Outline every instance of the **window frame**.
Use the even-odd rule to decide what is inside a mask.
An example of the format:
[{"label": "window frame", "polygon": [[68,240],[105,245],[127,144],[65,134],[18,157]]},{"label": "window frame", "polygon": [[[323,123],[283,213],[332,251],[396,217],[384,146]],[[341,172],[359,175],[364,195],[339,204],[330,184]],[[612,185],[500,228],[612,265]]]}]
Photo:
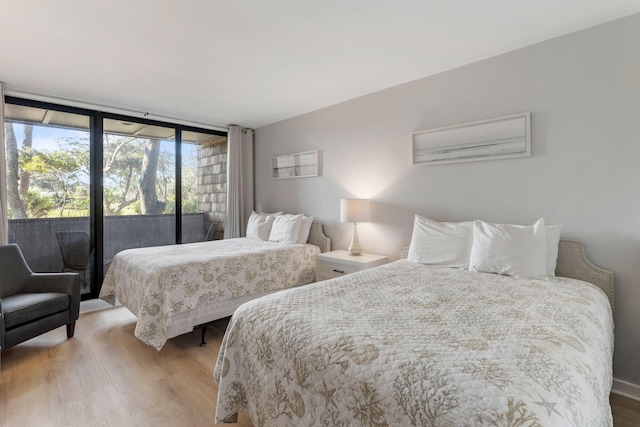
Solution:
[{"label": "window frame", "polygon": [[103,264],[104,260],[103,248],[104,238],[103,179],[102,169],[103,165],[103,124],[105,119],[134,122],[151,126],[170,128],[174,130],[175,154],[175,221],[175,244],[182,244],[182,132],[187,131],[227,137],[229,132],[180,124],[110,112],[103,112],[91,109],[71,106],[50,102],[5,95],[4,100],[5,104],[11,104],[20,106],[52,110],[88,116],[89,120],[90,168],[90,183],[89,187],[90,201],[90,246],[94,254],[94,267],[91,273],[91,292],[82,295],[82,300],[97,298],[99,294],[104,274]]}]

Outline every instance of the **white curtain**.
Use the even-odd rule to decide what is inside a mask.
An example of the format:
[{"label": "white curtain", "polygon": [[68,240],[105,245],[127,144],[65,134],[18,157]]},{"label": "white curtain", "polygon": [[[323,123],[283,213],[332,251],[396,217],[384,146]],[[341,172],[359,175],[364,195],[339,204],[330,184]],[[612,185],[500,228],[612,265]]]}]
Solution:
[{"label": "white curtain", "polygon": [[236,126],[230,126],[228,134],[227,161],[227,187],[226,216],[224,230],[224,239],[243,237],[246,231],[246,224],[253,207],[253,131]]},{"label": "white curtain", "polygon": [[4,127],[4,87],[2,83],[0,83],[0,244],[4,244],[8,243],[8,228],[7,205],[6,172],[5,146]]}]

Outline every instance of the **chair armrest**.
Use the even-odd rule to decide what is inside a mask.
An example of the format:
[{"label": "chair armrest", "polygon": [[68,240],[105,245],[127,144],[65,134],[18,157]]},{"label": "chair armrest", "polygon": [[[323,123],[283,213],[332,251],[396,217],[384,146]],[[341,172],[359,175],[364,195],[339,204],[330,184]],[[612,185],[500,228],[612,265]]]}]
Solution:
[{"label": "chair armrest", "polygon": [[65,293],[70,296],[70,313],[71,321],[77,320],[79,314],[81,287],[80,275],[77,273],[32,273],[27,282],[25,288],[30,292],[54,292]]},{"label": "chair armrest", "polygon": [[74,294],[75,292],[80,293],[80,277],[78,273],[32,273],[28,279],[25,288],[30,292],[55,292],[66,293],[70,295]]}]

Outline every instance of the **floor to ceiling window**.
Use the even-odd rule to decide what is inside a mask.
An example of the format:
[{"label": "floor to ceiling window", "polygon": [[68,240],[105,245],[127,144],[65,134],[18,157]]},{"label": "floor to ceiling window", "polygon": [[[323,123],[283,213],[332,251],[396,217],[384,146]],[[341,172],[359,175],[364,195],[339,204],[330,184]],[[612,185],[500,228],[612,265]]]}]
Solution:
[{"label": "floor to ceiling window", "polygon": [[175,191],[176,175],[175,146],[175,128],[147,124],[136,121],[105,118],[103,122],[103,167],[102,171],[103,193],[104,234],[103,243],[105,267],[114,255],[121,250],[138,247],[165,245],[176,243]]},{"label": "floor to ceiling window", "polygon": [[90,209],[90,117],[86,115],[7,103],[5,107],[5,139],[7,170],[7,198],[9,222],[9,242],[18,242],[33,271],[46,272],[75,271],[81,274],[83,295],[91,291]]},{"label": "floor to ceiling window", "polygon": [[[9,222],[9,241],[19,244],[31,269],[38,272],[75,271],[81,274],[84,299],[97,296],[102,280],[112,258],[118,251],[129,248],[191,242],[216,238],[216,223],[225,220],[212,211],[220,208],[225,201],[217,192],[224,187],[226,177],[219,173],[226,162],[226,132],[189,127],[14,98],[5,97],[5,133]],[[218,177],[208,177],[216,170]]]}]

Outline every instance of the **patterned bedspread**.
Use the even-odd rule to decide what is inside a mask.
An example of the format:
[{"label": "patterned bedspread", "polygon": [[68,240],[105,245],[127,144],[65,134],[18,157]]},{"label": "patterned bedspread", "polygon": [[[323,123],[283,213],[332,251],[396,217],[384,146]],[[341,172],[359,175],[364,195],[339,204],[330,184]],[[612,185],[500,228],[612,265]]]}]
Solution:
[{"label": "patterned bedspread", "polygon": [[318,247],[311,245],[290,245],[253,239],[240,238],[188,244],[131,249],[116,254],[105,277],[99,297],[108,301],[115,297],[138,317],[134,336],[159,350],[167,340],[167,329],[173,315],[187,311],[197,307],[226,299],[310,283],[315,280],[315,254],[320,252]]},{"label": "patterned bedspread", "polygon": [[241,306],[231,319],[221,347],[214,375],[219,384],[216,421],[231,422],[238,411],[248,410],[254,426],[578,426],[612,426],[612,417],[608,399],[612,381],[613,324],[609,300],[597,286],[571,279],[530,280],[421,265],[402,260],[387,265],[257,299]]}]

